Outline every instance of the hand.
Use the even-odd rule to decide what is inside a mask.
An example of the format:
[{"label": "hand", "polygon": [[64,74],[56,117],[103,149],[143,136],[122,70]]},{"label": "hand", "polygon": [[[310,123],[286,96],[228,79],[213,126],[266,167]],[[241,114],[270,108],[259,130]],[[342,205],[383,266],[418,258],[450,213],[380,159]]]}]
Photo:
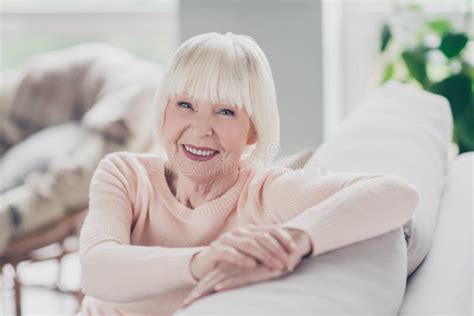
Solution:
[{"label": "hand", "polygon": [[216,267],[203,277],[182,303],[181,308],[184,308],[200,298],[218,291],[230,289],[279,277],[290,272],[287,270],[272,270],[263,265],[247,268],[238,266],[224,262],[219,262]]},{"label": "hand", "polygon": [[247,227],[240,227],[220,235],[211,245],[193,257],[191,261],[191,271],[198,280],[200,279],[215,267],[218,262],[225,262],[244,267],[253,267],[257,265],[257,260],[272,269],[276,269],[291,268],[289,260],[289,255],[296,251],[298,246],[293,239],[293,236],[284,228],[275,225],[261,226],[250,225]]},{"label": "hand", "polygon": [[304,231],[288,228],[284,228],[296,240],[298,245],[297,250],[290,255],[291,269],[274,270],[270,269],[264,265],[260,265],[256,267],[241,267],[225,262],[219,262],[215,268],[205,275],[191,292],[185,299],[181,307],[185,307],[202,297],[215,292],[244,286],[245,285],[267,280],[282,276],[292,272],[295,267],[299,265],[303,257],[311,253],[311,242],[309,237]]}]

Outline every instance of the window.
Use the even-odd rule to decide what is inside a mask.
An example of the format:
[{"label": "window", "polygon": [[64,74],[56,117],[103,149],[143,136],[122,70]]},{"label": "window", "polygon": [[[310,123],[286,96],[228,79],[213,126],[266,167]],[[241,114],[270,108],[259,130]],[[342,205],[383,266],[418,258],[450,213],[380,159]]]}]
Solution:
[{"label": "window", "polygon": [[14,0],[3,0],[0,15],[2,20],[1,53],[1,71],[17,67],[34,54],[75,45],[81,43],[91,41],[102,41],[125,49],[137,55],[152,61],[165,64],[178,45],[178,0],[131,0],[109,1],[85,0],[38,0],[34,1]]}]

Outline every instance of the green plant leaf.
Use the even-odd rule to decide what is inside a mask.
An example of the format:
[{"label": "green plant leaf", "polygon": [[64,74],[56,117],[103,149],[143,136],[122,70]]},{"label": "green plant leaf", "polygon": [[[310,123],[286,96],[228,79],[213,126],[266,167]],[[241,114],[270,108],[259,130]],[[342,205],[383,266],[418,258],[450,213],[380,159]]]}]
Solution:
[{"label": "green plant leaf", "polygon": [[432,20],[427,22],[427,24],[428,28],[437,33],[441,35],[443,35],[451,30],[452,28],[451,22],[449,20],[440,18],[442,19],[440,19]]},{"label": "green plant leaf", "polygon": [[385,23],[383,26],[381,36],[381,44],[380,51],[383,52],[384,52],[388,44],[392,37],[392,34],[389,25]]},{"label": "green plant leaf", "polygon": [[450,32],[445,34],[442,38],[439,49],[443,52],[446,57],[451,58],[455,57],[460,54],[460,53],[466,45],[468,38],[465,33],[452,33]]},{"label": "green plant leaf", "polygon": [[391,63],[386,66],[382,83],[384,83],[391,79],[393,76],[395,68],[393,63]]},{"label": "green plant leaf", "polygon": [[426,56],[422,48],[419,47],[412,50],[407,50],[402,53],[402,57],[404,61],[411,76],[416,80],[424,87],[428,84],[427,83]]},{"label": "green plant leaf", "polygon": [[474,65],[472,65],[466,61],[462,60],[464,61],[461,61],[461,73],[465,74],[466,75],[472,79],[473,77],[474,79]]},{"label": "green plant leaf", "polygon": [[470,151],[474,151],[474,100],[471,98],[471,104],[465,108],[464,112],[455,122],[457,137],[458,144],[460,149],[460,153]]},{"label": "green plant leaf", "polygon": [[406,7],[407,10],[415,12],[421,12],[421,8],[420,4],[416,3],[409,3]]},{"label": "green plant leaf", "polygon": [[457,120],[464,114],[465,114],[466,108],[472,105],[472,79],[461,72],[460,74],[453,75],[439,82],[432,85],[428,90],[432,92],[443,96],[447,98],[450,104],[454,119]]}]

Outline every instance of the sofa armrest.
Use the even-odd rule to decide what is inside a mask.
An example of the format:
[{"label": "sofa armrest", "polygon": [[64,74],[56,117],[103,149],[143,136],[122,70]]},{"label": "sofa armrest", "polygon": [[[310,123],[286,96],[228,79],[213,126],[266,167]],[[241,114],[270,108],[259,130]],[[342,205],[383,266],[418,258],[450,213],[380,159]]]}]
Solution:
[{"label": "sofa armrest", "polygon": [[473,311],[472,302],[472,252],[473,246],[472,241],[473,179],[474,151],[458,156],[453,163],[446,179],[445,186],[442,196],[437,224],[431,250],[418,268],[409,278],[403,303],[400,310],[399,315],[432,315],[436,314],[455,315],[472,315]]}]

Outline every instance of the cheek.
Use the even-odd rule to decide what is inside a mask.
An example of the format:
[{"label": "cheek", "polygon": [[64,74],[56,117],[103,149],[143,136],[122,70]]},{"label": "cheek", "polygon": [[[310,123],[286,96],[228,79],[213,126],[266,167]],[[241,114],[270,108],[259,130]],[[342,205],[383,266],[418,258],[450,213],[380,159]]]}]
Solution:
[{"label": "cheek", "polygon": [[246,126],[226,124],[226,126],[221,128],[219,133],[221,144],[222,142],[223,147],[230,151],[241,151],[245,147],[247,140],[248,129],[244,128]]},{"label": "cheek", "polygon": [[186,121],[185,120],[182,116],[178,115],[172,111],[168,111],[166,112],[165,121],[163,127],[163,133],[164,137],[167,142],[175,142],[179,137],[183,131],[186,125]]}]

